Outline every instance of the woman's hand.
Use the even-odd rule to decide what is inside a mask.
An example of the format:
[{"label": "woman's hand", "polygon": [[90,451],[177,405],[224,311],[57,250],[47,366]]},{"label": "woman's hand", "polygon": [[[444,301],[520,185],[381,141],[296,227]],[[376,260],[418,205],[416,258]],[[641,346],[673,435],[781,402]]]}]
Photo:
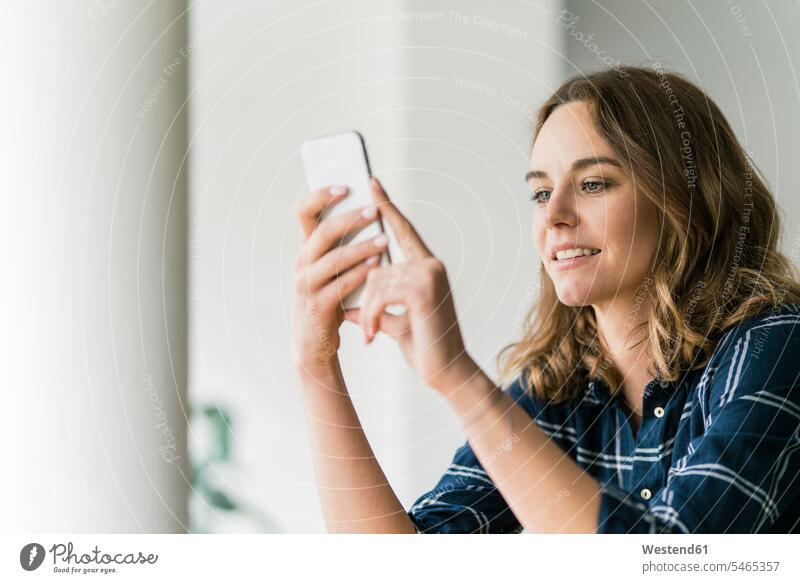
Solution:
[{"label": "woman's hand", "polygon": [[[368,344],[378,332],[383,332],[397,341],[407,361],[428,385],[440,392],[450,392],[466,382],[480,370],[467,353],[463,343],[449,283],[444,265],[433,256],[411,224],[391,201],[379,181],[372,177],[373,198],[378,202],[381,214],[392,228],[405,255],[405,261],[369,270],[367,282],[361,297],[361,308],[347,311],[344,318],[363,327]],[[401,315],[389,314],[383,310],[390,304],[403,304],[407,310]]]},{"label": "woman's hand", "polygon": [[[343,237],[357,231],[378,218],[378,209],[374,204],[320,221],[320,214],[329,204],[334,204],[347,195],[347,189],[343,187],[331,187],[317,190],[309,194],[299,203],[296,212],[304,239],[295,263],[293,306],[293,346],[295,354],[295,365],[307,372],[330,366],[336,362],[338,349],[340,345],[339,327],[345,319],[340,300],[364,282],[370,269],[377,265],[387,243],[376,244],[377,237],[354,244],[339,245]],[[364,209],[371,209],[372,213],[364,213]]]}]

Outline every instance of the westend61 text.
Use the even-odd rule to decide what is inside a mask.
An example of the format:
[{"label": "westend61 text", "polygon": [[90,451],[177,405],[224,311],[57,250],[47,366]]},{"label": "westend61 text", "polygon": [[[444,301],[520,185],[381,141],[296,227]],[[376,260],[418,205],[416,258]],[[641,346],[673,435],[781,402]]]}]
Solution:
[{"label": "westend61 text", "polygon": [[643,554],[708,554],[707,544],[702,545],[698,544],[688,545],[683,546],[673,545],[666,545],[662,546],[652,545],[642,545]]}]

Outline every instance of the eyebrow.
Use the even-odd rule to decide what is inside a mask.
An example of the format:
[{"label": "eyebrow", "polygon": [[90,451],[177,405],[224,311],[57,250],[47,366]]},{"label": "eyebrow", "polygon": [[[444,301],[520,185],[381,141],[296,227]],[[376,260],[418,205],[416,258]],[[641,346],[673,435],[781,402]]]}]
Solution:
[{"label": "eyebrow", "polygon": [[[576,171],[590,166],[602,164],[609,164],[621,168],[621,164],[613,158],[602,156],[597,157],[589,158],[584,158],[574,161],[571,167],[571,171]],[[525,180],[526,182],[532,178],[543,178],[548,176],[545,171],[531,170],[525,176]]]}]

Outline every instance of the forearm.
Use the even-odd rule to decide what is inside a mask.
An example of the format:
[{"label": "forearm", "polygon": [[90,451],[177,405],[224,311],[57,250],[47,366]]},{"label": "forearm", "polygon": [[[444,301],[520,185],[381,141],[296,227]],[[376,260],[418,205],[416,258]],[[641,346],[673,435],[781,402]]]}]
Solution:
[{"label": "forearm", "polygon": [[320,501],[328,532],[345,533],[415,533],[415,527],[390,485],[374,454],[361,425],[346,387],[338,361],[321,372],[313,372],[297,368],[304,401],[314,466]]},{"label": "forearm", "polygon": [[476,366],[472,378],[444,395],[464,425],[473,451],[523,526],[531,532],[548,533],[594,533],[597,527],[600,499],[600,488],[596,481],[540,429],[523,408],[519,406]]}]

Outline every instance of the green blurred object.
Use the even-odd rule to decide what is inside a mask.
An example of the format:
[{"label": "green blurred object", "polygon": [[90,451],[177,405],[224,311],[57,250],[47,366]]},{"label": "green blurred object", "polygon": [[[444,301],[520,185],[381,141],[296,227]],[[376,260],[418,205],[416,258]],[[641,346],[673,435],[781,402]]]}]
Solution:
[{"label": "green blurred object", "polygon": [[277,532],[275,526],[256,506],[245,501],[237,501],[235,496],[222,490],[218,483],[226,469],[230,470],[235,469],[235,464],[231,457],[231,416],[223,407],[216,405],[192,406],[191,407],[190,435],[196,436],[203,425],[211,439],[191,456],[192,480],[192,500],[190,508],[190,533],[207,533],[218,532],[223,528],[233,528],[237,531],[256,532]]},{"label": "green blurred object", "polygon": [[213,437],[205,454],[200,462],[192,459],[192,487],[194,492],[201,497],[210,507],[228,511],[232,511],[237,508],[234,502],[222,491],[209,484],[208,476],[209,470],[213,470],[214,464],[218,462],[227,462],[230,458],[230,415],[221,408],[216,406],[207,405],[199,408],[192,407],[191,412],[192,423],[199,416],[213,428]]}]

